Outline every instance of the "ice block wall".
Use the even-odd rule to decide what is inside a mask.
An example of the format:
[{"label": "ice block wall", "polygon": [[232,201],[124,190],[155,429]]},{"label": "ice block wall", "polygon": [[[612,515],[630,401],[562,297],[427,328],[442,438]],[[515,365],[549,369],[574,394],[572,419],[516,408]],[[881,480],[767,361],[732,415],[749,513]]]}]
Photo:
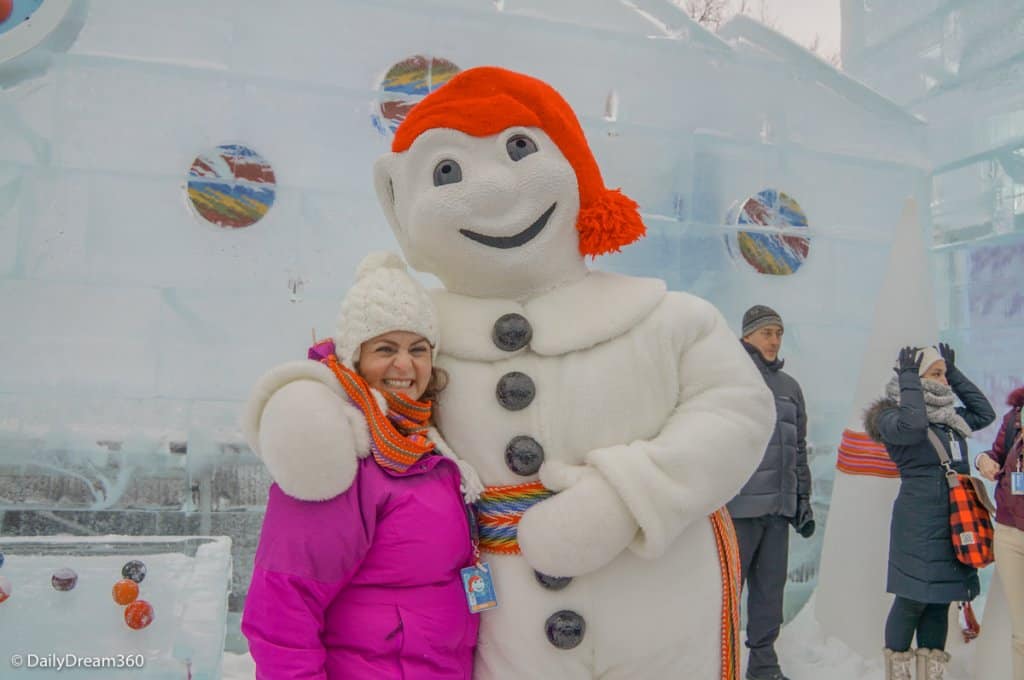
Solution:
[{"label": "ice block wall", "polygon": [[[751,303],[771,304],[786,318],[786,367],[802,382],[809,405],[819,511],[823,514],[835,446],[847,412],[888,245],[904,199],[925,192],[924,126],[894,105],[753,20],[738,18],[714,36],[668,1],[412,0],[312,0],[301,7],[266,1],[64,0],[68,13],[38,46],[0,65],[0,531],[6,534],[229,534],[233,539],[235,582],[230,604],[236,614],[242,604],[268,479],[239,436],[239,405],[260,372],[279,362],[303,357],[312,332],[328,335],[355,265],[367,250],[396,247],[371,192],[371,168],[407,107],[458,70],[490,63],[538,75],[560,89],[578,113],[609,184],[640,201],[650,233],[645,240],[594,266],[664,279],[716,302],[734,326]],[[817,545],[802,543],[792,579],[805,592],[813,582]],[[784,234],[756,217],[764,207],[786,216]]]},{"label": "ice block wall", "polygon": [[[1024,81],[1021,59],[1024,54],[1024,6],[999,1],[957,2],[876,0],[868,6],[855,0],[843,0],[844,63],[852,74],[890,97],[927,122],[932,201],[933,249],[941,333],[960,348],[965,364],[1001,413],[1007,393],[1024,382],[1024,367],[1015,348],[1024,326],[1020,260],[1024,247],[1024,100],[1020,95]],[[978,451],[989,447],[995,431],[990,427],[971,443]]]}]

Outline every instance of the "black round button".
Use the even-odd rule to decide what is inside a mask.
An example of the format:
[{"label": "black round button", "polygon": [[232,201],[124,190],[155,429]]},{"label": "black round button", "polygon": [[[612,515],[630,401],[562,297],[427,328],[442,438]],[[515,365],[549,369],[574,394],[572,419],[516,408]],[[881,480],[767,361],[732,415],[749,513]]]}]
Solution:
[{"label": "black round button", "polygon": [[515,371],[504,374],[499,380],[496,389],[496,395],[499,402],[504,408],[513,411],[517,411],[527,407],[533,400],[536,392],[533,380],[526,374]]},{"label": "black round button", "polygon": [[572,577],[559,577],[546,575],[538,571],[533,572],[538,583],[546,589],[554,591],[558,591],[567,587],[572,580]]},{"label": "black round button", "polygon": [[499,349],[510,352],[518,350],[526,346],[532,338],[532,327],[526,318],[516,313],[510,313],[502,316],[495,322],[492,332],[492,340]]},{"label": "black round button", "polygon": [[523,435],[514,437],[508,444],[505,451],[505,460],[509,469],[516,474],[522,476],[529,476],[537,473],[544,460],[544,449],[533,437]]},{"label": "black round button", "polygon": [[545,626],[546,634],[551,644],[560,649],[566,650],[574,648],[580,644],[584,636],[586,627],[584,619],[577,613],[570,610],[561,610],[550,616],[547,620]]}]

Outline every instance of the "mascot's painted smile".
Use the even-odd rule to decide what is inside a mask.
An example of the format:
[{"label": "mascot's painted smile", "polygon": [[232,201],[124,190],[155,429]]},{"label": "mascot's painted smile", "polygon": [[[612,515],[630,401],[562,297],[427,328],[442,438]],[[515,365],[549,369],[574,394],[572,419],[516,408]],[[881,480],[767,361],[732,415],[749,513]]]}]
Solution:
[{"label": "mascot's painted smile", "polygon": [[522,231],[510,236],[499,237],[482,234],[466,229],[461,229],[460,233],[472,240],[490,247],[502,249],[509,249],[521,246],[532,240],[543,230],[558,203],[554,203],[530,226]]}]

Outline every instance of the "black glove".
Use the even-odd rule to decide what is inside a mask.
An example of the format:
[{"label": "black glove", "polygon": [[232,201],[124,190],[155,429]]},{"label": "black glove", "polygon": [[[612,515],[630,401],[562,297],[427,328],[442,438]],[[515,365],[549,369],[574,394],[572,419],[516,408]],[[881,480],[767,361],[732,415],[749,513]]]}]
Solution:
[{"label": "black glove", "polygon": [[946,370],[947,374],[954,372],[955,368],[955,352],[947,343],[939,343],[938,350],[946,365]]},{"label": "black glove", "polygon": [[798,501],[796,513],[791,521],[794,528],[804,539],[809,538],[814,534],[816,526],[813,516],[813,511],[809,499],[801,497]]},{"label": "black glove", "polygon": [[901,349],[898,356],[898,360],[896,368],[894,369],[897,375],[912,372],[916,375],[919,371],[924,354],[919,354],[915,348],[907,346]]}]

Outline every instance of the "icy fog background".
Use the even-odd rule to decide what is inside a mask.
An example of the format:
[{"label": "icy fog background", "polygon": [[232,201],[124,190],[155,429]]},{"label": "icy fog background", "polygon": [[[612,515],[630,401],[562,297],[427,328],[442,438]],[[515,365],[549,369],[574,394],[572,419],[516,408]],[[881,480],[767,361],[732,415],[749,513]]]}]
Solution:
[{"label": "icy fog background", "polygon": [[[786,318],[786,368],[802,382],[809,406],[816,511],[826,519],[837,442],[847,417],[891,236],[906,197],[916,198],[932,239],[942,336],[957,346],[962,365],[998,402],[1024,375],[1013,341],[1021,337],[1024,290],[1024,3],[1003,1],[843,0],[843,73],[753,19],[738,17],[711,34],[666,0],[346,0],[312,0],[296,6],[266,1],[64,0],[70,11],[43,45],[0,66],[0,534],[225,534],[233,539],[234,571],[228,648],[245,649],[237,628],[269,479],[241,440],[237,422],[241,402],[260,372],[284,360],[303,357],[312,331],[327,336],[356,263],[369,249],[396,248],[371,191],[370,166],[390,145],[386,105],[403,87],[381,88],[391,68],[417,55],[466,68],[493,63],[536,75],[562,91],[581,119],[609,186],[618,186],[641,203],[650,235],[622,253],[593,263],[597,267],[665,279],[671,287],[705,296],[721,308],[735,329],[749,304],[770,304]],[[216,227],[197,215],[186,192],[193,159],[223,144],[242,144],[264,157],[274,172],[271,208],[253,227]],[[736,207],[768,188],[788,194],[806,215],[809,255],[792,275],[761,275],[737,253]],[[814,585],[821,530],[811,542],[794,539],[787,616],[802,605]],[[16,12],[41,3],[15,0]]]}]

